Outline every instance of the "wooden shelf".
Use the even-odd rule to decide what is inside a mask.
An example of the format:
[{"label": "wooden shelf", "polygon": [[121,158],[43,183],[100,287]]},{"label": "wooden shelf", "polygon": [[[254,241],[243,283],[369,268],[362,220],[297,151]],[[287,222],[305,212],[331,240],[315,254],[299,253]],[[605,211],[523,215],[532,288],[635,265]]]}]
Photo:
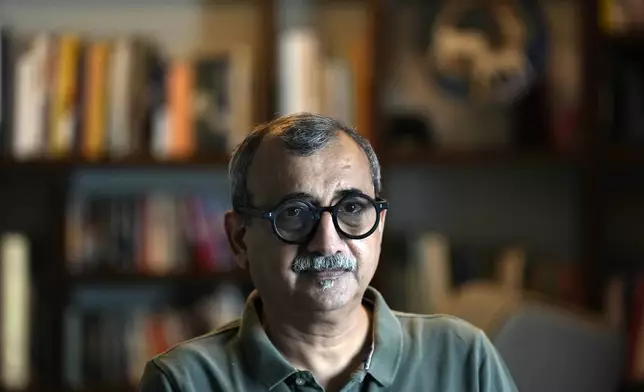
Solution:
[{"label": "wooden shelf", "polygon": [[498,165],[523,165],[527,164],[576,166],[582,163],[581,157],[575,153],[563,153],[547,151],[531,150],[490,149],[486,150],[463,150],[437,150],[387,153],[382,156],[381,160],[384,167],[416,165],[446,166],[455,165],[475,166]]},{"label": "wooden shelf", "polygon": [[618,31],[610,33],[603,33],[603,39],[606,44],[622,47],[642,48],[644,45],[644,29],[639,30],[629,31],[620,32]]},{"label": "wooden shelf", "polygon": [[70,284],[74,286],[89,285],[149,285],[155,284],[168,285],[181,285],[206,284],[224,281],[242,281],[246,279],[245,271],[235,268],[231,269],[233,270],[225,271],[202,272],[200,273],[195,272],[164,275],[154,275],[135,273],[99,272],[84,273],[76,275],[69,274],[66,278]]},{"label": "wooden shelf", "polygon": [[17,160],[9,158],[0,159],[0,170],[28,169],[43,170],[67,170],[87,168],[121,168],[125,169],[138,168],[161,168],[159,169],[186,168],[190,169],[201,167],[220,167],[227,166],[229,161],[229,156],[224,154],[219,155],[190,157],[186,159],[162,160],[149,156],[138,156],[118,159],[110,158],[91,160],[78,157],[74,157],[58,159],[44,159]]},{"label": "wooden shelf", "polygon": [[[538,164],[575,165],[581,162],[580,156],[573,152],[569,153],[535,150],[487,149],[482,150],[452,149],[453,150],[403,151],[379,152],[379,157],[383,166],[418,165],[491,165]],[[160,160],[150,157],[135,157],[120,159],[87,160],[82,158],[48,159],[42,159],[21,161],[11,160],[0,160],[0,170],[30,169],[43,171],[56,170],[67,170],[99,168],[110,169],[134,169],[138,168],[153,169],[196,169],[202,167],[226,167],[229,162],[229,155],[216,155],[207,157],[197,157],[181,160]]]}]

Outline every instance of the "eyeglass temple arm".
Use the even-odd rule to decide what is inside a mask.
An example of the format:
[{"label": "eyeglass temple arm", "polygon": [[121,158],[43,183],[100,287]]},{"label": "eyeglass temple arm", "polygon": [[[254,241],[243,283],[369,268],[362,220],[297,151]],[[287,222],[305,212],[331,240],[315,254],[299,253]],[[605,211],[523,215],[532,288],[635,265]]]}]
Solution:
[{"label": "eyeglass temple arm", "polygon": [[237,210],[237,212],[243,215],[245,215],[256,218],[267,219],[271,219],[273,216],[273,212],[269,211],[265,211],[248,207],[239,207],[235,209]]}]

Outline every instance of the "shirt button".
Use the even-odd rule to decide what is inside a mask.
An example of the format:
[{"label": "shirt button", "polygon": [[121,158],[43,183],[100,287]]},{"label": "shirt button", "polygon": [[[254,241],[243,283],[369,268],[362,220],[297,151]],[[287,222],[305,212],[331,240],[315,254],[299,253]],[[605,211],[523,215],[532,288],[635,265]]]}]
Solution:
[{"label": "shirt button", "polygon": [[295,381],[298,386],[302,386],[306,383],[304,379],[298,377]]}]

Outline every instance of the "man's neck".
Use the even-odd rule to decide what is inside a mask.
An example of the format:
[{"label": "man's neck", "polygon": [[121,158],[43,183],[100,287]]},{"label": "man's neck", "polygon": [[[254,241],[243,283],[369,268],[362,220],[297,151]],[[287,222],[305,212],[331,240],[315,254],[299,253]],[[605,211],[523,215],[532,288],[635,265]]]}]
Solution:
[{"label": "man's neck", "polygon": [[304,314],[287,309],[283,307],[279,309],[264,306],[263,321],[269,337],[278,350],[285,356],[294,367],[311,371],[318,381],[327,390],[339,390],[347,381],[352,372],[356,370],[365,359],[371,343],[371,314],[362,304],[358,303],[332,312],[316,312],[312,314]]}]

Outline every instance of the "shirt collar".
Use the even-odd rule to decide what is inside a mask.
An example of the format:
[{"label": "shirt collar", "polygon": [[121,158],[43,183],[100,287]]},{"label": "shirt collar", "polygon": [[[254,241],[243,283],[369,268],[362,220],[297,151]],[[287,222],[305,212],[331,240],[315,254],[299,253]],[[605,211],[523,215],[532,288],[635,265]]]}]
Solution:
[{"label": "shirt collar", "polygon": [[[259,300],[258,291],[253,291],[247,300],[241,319],[239,335],[242,354],[252,373],[260,383],[270,390],[286,379],[297,371],[274,346],[268,337],[260,321],[257,307]],[[368,287],[363,300],[371,305],[374,313],[373,348],[365,365],[365,370],[379,383],[384,386],[392,385],[401,360],[403,345],[403,336],[400,324],[380,293],[372,287]]]},{"label": "shirt collar", "polygon": [[373,349],[366,363],[366,371],[378,382],[385,387],[390,386],[393,382],[402,358],[403,344],[403,337],[402,328],[398,320],[387,304],[381,294],[370,286],[365,292],[364,301],[372,303],[374,312]]},{"label": "shirt collar", "polygon": [[259,295],[255,289],[249,296],[247,300],[242,314],[239,335],[242,354],[253,376],[265,387],[269,390],[271,390],[280,383],[297,371],[283,356],[275,347],[268,337],[260,321],[257,309],[259,301]]}]

